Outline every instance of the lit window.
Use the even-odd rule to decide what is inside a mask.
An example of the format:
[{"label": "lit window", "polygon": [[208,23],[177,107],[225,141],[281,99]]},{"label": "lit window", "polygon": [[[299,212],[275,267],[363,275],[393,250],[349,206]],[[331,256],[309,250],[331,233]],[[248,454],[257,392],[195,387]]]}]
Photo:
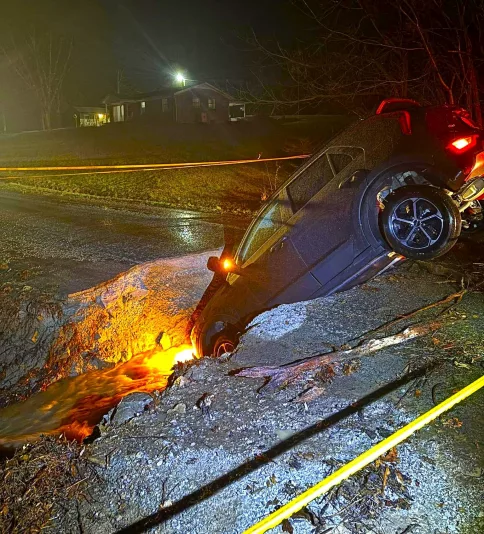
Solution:
[{"label": "lit window", "polygon": [[146,103],[147,102],[143,101],[141,103],[141,113],[142,115],[145,111],[146,107]]},{"label": "lit window", "polygon": [[208,101],[208,108],[214,110],[215,110],[215,99],[209,98]]},{"label": "lit window", "polygon": [[163,98],[162,101],[162,112],[167,112],[168,110],[168,100],[167,98]]},{"label": "lit window", "polygon": [[193,102],[193,107],[198,108],[200,108],[200,99],[196,97],[193,97],[192,104]]}]

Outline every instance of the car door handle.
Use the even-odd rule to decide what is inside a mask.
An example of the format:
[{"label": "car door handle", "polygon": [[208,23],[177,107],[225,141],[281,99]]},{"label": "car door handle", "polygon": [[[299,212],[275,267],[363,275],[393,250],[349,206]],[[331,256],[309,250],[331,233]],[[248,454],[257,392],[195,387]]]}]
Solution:
[{"label": "car door handle", "polygon": [[284,244],[287,239],[286,235],[279,240],[270,248],[270,252],[272,253],[283,248],[284,246]]}]

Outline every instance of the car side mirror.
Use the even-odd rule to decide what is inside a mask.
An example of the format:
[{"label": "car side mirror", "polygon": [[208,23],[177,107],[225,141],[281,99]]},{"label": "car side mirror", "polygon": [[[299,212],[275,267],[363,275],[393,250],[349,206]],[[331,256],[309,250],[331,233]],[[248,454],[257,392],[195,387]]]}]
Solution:
[{"label": "car side mirror", "polygon": [[225,275],[231,272],[235,273],[240,274],[240,269],[236,264],[231,257],[227,256],[219,258],[215,256],[208,257],[207,265],[207,269],[215,273]]},{"label": "car side mirror", "polygon": [[207,269],[215,273],[221,272],[220,271],[220,260],[217,256],[212,256],[208,258],[207,265]]}]

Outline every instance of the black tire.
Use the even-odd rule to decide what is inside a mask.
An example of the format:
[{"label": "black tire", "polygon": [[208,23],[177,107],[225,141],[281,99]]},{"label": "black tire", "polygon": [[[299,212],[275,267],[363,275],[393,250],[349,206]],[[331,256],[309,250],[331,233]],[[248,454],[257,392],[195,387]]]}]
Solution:
[{"label": "black tire", "polygon": [[392,249],[406,258],[423,260],[435,258],[446,253],[454,246],[461,232],[461,218],[460,213],[456,205],[446,193],[435,187],[423,185],[401,187],[386,197],[381,215],[381,226],[384,237]]}]

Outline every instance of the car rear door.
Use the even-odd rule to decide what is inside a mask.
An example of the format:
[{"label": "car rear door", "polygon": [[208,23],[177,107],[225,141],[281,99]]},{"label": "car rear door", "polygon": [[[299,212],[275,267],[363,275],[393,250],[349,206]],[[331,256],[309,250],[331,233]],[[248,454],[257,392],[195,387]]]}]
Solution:
[{"label": "car rear door", "polygon": [[284,189],[268,205],[260,214],[249,229],[237,253],[236,262],[241,268],[240,275],[234,274],[229,275],[229,282],[248,292],[256,297],[261,307],[266,308],[279,304],[293,302],[307,298],[321,286],[308,271],[307,266],[295,248],[292,238],[293,227],[288,222],[292,212]]},{"label": "car rear door", "polygon": [[365,176],[354,172],[365,167],[365,155],[363,149],[356,147],[331,147],[322,154],[294,180],[287,187],[287,192],[293,214],[287,223],[295,229],[292,237],[294,246],[310,269],[312,274],[323,287],[333,278],[350,265],[354,259],[366,245],[359,241],[356,229],[358,222],[354,220],[353,202]]}]

